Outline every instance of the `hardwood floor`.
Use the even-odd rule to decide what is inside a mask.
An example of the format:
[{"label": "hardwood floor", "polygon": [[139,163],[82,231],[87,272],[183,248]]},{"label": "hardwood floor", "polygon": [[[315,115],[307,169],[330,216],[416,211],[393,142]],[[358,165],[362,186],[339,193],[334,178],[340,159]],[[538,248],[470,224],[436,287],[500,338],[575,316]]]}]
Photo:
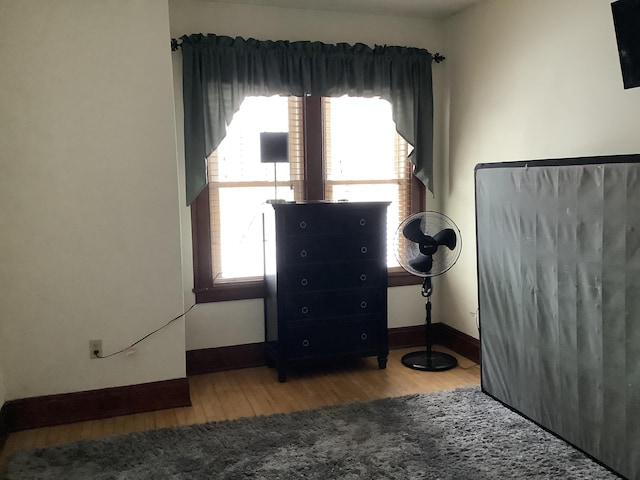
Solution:
[{"label": "hardwood floor", "polygon": [[346,365],[317,367],[291,372],[286,383],[278,383],[276,370],[265,367],[252,368],[193,376],[189,378],[192,407],[186,407],[22,431],[11,434],[0,452],[0,473],[4,470],[9,457],[16,451],[117,434],[181,425],[233,419],[246,416],[254,416],[316,408],[331,405],[447,389],[480,384],[480,366],[470,360],[439,346],[438,350],[449,352],[458,358],[459,364],[455,369],[443,372],[421,372],[404,367],[400,360],[402,355],[417,348],[391,350],[386,370],[378,370],[376,358],[355,359]]}]

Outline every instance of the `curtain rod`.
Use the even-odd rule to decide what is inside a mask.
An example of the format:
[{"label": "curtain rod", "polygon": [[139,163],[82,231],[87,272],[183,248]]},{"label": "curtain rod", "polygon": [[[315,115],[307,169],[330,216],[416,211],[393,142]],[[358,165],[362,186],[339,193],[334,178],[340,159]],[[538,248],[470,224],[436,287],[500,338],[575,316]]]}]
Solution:
[{"label": "curtain rod", "polygon": [[[183,44],[176,39],[171,37],[171,51],[173,52],[178,50],[182,45]],[[435,63],[440,63],[446,59],[446,57],[437,52],[438,53],[432,54],[432,58]]]}]

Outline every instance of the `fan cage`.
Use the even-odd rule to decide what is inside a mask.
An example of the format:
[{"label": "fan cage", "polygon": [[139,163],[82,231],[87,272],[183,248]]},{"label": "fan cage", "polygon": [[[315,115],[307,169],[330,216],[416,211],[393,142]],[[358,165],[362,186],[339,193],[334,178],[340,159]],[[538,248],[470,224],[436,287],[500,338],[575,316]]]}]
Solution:
[{"label": "fan cage", "polygon": [[[461,253],[462,243],[460,231],[456,224],[447,216],[439,212],[427,211],[414,214],[404,219],[399,226],[394,237],[394,248],[397,261],[407,272],[420,277],[431,277],[441,275],[450,269],[457,261]],[[456,245],[452,250],[442,244],[432,256],[432,266],[428,272],[418,270],[409,264],[421,255],[419,244],[406,238],[402,233],[405,226],[412,222],[420,218],[420,229],[424,234],[433,237],[444,229],[451,228],[456,234]]]}]

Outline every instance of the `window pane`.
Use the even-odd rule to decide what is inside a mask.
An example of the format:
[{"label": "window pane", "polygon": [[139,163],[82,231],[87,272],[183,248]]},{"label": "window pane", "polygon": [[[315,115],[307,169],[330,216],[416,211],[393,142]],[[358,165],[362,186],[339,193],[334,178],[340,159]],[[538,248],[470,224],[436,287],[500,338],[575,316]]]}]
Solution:
[{"label": "window pane", "polygon": [[[263,187],[247,187],[223,188],[219,189],[220,217],[220,248],[221,266],[220,279],[225,279],[241,277],[262,276],[263,272],[262,215],[263,209],[266,208],[265,199],[273,197],[274,193],[273,185]],[[287,200],[293,200],[293,190],[289,188],[278,188],[278,197]]]},{"label": "window pane", "polygon": [[[263,275],[262,254],[262,206],[269,199],[300,200],[302,191],[301,176],[303,171],[302,156],[301,99],[290,97],[247,97],[227,128],[227,135],[216,151],[208,158],[210,202],[211,260],[212,277],[216,281],[227,281],[245,277],[259,277]],[[289,132],[289,163],[260,163],[260,136],[260,132]],[[275,189],[274,176],[279,184]]]},{"label": "window pane", "polygon": [[396,132],[390,103],[384,99],[349,97],[329,98],[328,116],[324,120],[331,125],[328,155],[330,160],[327,170],[327,180],[349,179],[354,180],[381,180],[395,178],[395,140]]},{"label": "window pane", "polygon": [[409,146],[397,133],[392,117],[392,109],[390,103],[385,100],[377,98],[355,98],[345,97],[324,99],[324,130],[327,176],[326,197],[330,200],[369,201],[390,201],[387,218],[387,242],[388,248],[387,263],[390,268],[398,265],[392,250],[394,236],[398,225],[411,211],[410,181],[411,169],[407,157]]},{"label": "window pane", "polygon": [[[222,182],[255,181],[273,181],[273,164],[261,164],[260,159],[260,132],[289,132],[288,103],[288,97],[273,97],[247,97],[242,104],[239,111],[235,114],[231,123],[227,128],[227,134],[217,150],[217,164],[216,180]],[[277,175],[279,180],[289,180],[288,166],[278,166]]]}]

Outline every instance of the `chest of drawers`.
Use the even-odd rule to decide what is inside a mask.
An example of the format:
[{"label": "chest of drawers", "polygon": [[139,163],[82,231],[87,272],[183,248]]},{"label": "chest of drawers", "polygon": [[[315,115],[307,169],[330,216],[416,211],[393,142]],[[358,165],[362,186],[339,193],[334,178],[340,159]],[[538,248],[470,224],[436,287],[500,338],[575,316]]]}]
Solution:
[{"label": "chest of drawers", "polygon": [[377,356],[379,368],[385,368],[388,354],[387,308],[386,213],[388,202],[315,202],[311,203],[286,203],[270,205],[264,215],[265,285],[266,290],[264,303],[266,352],[268,364],[277,367],[279,381],[286,381],[287,369],[291,363],[326,358],[352,355],[363,356]]}]

